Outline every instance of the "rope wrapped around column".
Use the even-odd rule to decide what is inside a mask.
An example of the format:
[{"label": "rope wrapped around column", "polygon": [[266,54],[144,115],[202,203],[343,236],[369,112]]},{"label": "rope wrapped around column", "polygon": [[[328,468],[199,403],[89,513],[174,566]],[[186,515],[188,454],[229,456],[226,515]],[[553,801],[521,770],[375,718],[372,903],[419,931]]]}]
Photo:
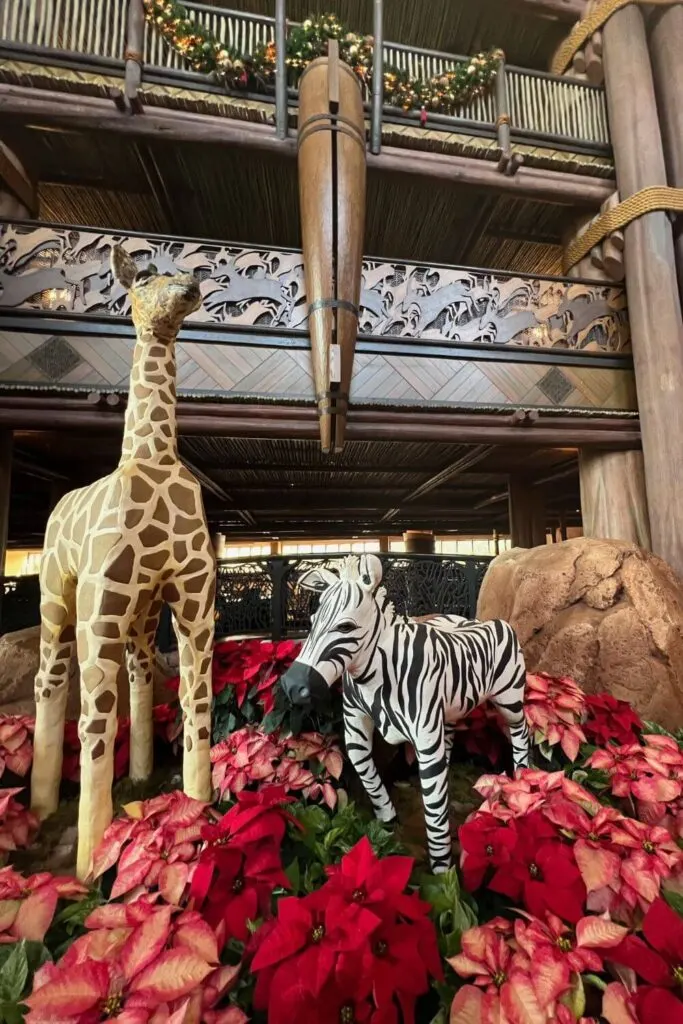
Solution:
[{"label": "rope wrapped around column", "polygon": [[600,216],[590,225],[581,236],[574,239],[567,247],[563,255],[563,267],[565,274],[595,247],[609,236],[622,230],[633,221],[649,213],[660,211],[683,213],[683,189],[659,186],[641,189]]},{"label": "rope wrapped around column", "polygon": [[601,0],[593,6],[587,16],[576,24],[566,39],[560,44],[553,57],[550,67],[551,73],[558,75],[564,74],[572,64],[575,55],[584,49],[586,45],[614,14],[623,8],[632,4],[649,7],[656,6],[670,6],[682,0]]}]

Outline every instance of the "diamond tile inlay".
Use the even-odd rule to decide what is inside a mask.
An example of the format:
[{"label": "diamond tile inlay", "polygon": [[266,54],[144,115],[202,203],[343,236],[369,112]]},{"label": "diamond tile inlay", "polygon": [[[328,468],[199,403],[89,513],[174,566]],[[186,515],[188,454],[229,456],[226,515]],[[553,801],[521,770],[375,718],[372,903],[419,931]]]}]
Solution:
[{"label": "diamond tile inlay", "polygon": [[538,383],[538,388],[553,402],[559,405],[563,403],[574,388],[572,384],[562,372],[556,367],[552,367],[541,379]]},{"label": "diamond tile inlay", "polygon": [[66,340],[58,336],[52,336],[42,345],[29,354],[28,358],[32,365],[51,381],[58,381],[76,368],[82,361],[81,357]]}]

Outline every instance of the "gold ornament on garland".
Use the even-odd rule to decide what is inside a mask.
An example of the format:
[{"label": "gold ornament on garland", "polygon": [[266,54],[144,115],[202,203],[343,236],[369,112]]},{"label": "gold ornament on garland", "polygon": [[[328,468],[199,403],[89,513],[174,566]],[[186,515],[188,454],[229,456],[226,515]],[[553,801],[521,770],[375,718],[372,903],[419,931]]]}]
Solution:
[{"label": "gold ornament on garland", "polygon": [[[144,0],[147,21],[159,31],[171,47],[185,59],[194,71],[211,75],[231,89],[263,90],[274,87],[276,58],[275,44],[271,42],[260,46],[250,55],[241,54],[235,48],[225,46],[209,31],[190,18],[184,6],[176,0]],[[413,78],[406,72],[391,65],[384,64],[384,103],[405,111],[420,110],[423,124],[427,119],[428,112],[452,115],[466,102],[491,90],[503,53],[500,49],[477,54],[430,79]],[[333,13],[309,18],[289,32],[286,48],[286,64],[290,71],[290,84],[295,85],[306,66],[313,60],[326,54],[328,41],[334,39],[339,41],[340,56],[352,69],[364,85],[369,85],[372,77],[373,38],[348,31]]]}]

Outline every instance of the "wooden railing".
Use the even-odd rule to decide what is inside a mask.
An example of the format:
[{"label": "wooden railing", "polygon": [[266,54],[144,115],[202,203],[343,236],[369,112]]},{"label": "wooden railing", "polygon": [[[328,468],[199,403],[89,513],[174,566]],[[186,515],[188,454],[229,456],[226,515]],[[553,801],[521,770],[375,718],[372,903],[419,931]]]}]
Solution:
[{"label": "wooden railing", "polygon": [[[0,5],[0,44],[38,59],[56,51],[95,63],[122,64],[125,47],[125,31],[129,0],[4,0]],[[506,70],[512,138],[540,140],[587,152],[605,153],[610,143],[604,90],[587,84],[507,65]],[[275,19],[189,2],[186,6],[191,16],[221,40],[247,54],[275,38]],[[383,47],[383,60],[417,77],[429,78],[454,66],[462,56],[386,42]],[[451,130],[471,128],[493,134],[498,113],[494,93],[474,98],[457,110],[455,116],[430,118],[430,128]],[[146,73],[189,79],[199,88],[203,77],[190,73],[184,60],[168,46],[160,34],[150,26],[146,26],[144,52]],[[387,116],[402,117],[406,115],[386,108]]]}]

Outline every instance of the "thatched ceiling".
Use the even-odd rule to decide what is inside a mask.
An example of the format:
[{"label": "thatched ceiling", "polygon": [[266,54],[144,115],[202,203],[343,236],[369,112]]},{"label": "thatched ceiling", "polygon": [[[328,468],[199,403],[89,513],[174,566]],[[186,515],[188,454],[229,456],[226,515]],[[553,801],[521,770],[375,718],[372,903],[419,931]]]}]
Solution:
[{"label": "thatched ceiling", "polygon": [[[340,456],[323,457],[318,441],[237,439],[209,437],[182,437],[180,453],[225,492],[226,500],[206,490],[204,494],[210,524],[234,537],[340,537],[361,535],[398,534],[410,527],[465,534],[489,534],[495,528],[505,533],[509,527],[505,494],[509,474],[521,475],[532,487],[560,470],[560,478],[539,485],[546,498],[549,523],[563,515],[569,523],[580,521],[576,451],[500,447],[463,474],[410,503],[405,500],[409,493],[461,457],[467,448],[451,443],[349,442]],[[16,451],[20,462],[12,481],[10,540],[16,544],[40,540],[56,485],[65,489],[85,484],[116,467],[121,439],[111,433],[92,438],[84,445],[82,434],[62,433],[27,433],[16,436]],[[248,510],[256,524],[252,528],[246,527],[234,509]],[[390,522],[381,523],[384,514],[395,507],[400,511]],[[40,476],[41,471],[64,478],[53,482]]]},{"label": "thatched ceiling", "polygon": [[[508,0],[384,0],[385,38],[389,41],[464,55],[490,47],[503,47],[510,63],[545,70],[556,47],[568,30],[567,24],[536,16]],[[351,29],[372,33],[373,4],[367,0],[289,0],[286,9],[288,20],[301,21],[310,13],[334,12]],[[203,0],[215,6],[273,16],[274,0]]]},{"label": "thatched ceiling", "polygon": [[[133,140],[106,133],[81,134],[14,127],[6,137],[40,181],[41,218],[58,222],[220,239],[248,244],[299,247],[300,239],[296,162],[256,151],[206,145],[181,145],[168,142],[140,145]],[[365,252],[378,257],[472,265],[541,273],[559,273],[560,241],[572,214],[568,208],[505,196],[496,197],[475,187],[387,172],[369,172]]]}]

